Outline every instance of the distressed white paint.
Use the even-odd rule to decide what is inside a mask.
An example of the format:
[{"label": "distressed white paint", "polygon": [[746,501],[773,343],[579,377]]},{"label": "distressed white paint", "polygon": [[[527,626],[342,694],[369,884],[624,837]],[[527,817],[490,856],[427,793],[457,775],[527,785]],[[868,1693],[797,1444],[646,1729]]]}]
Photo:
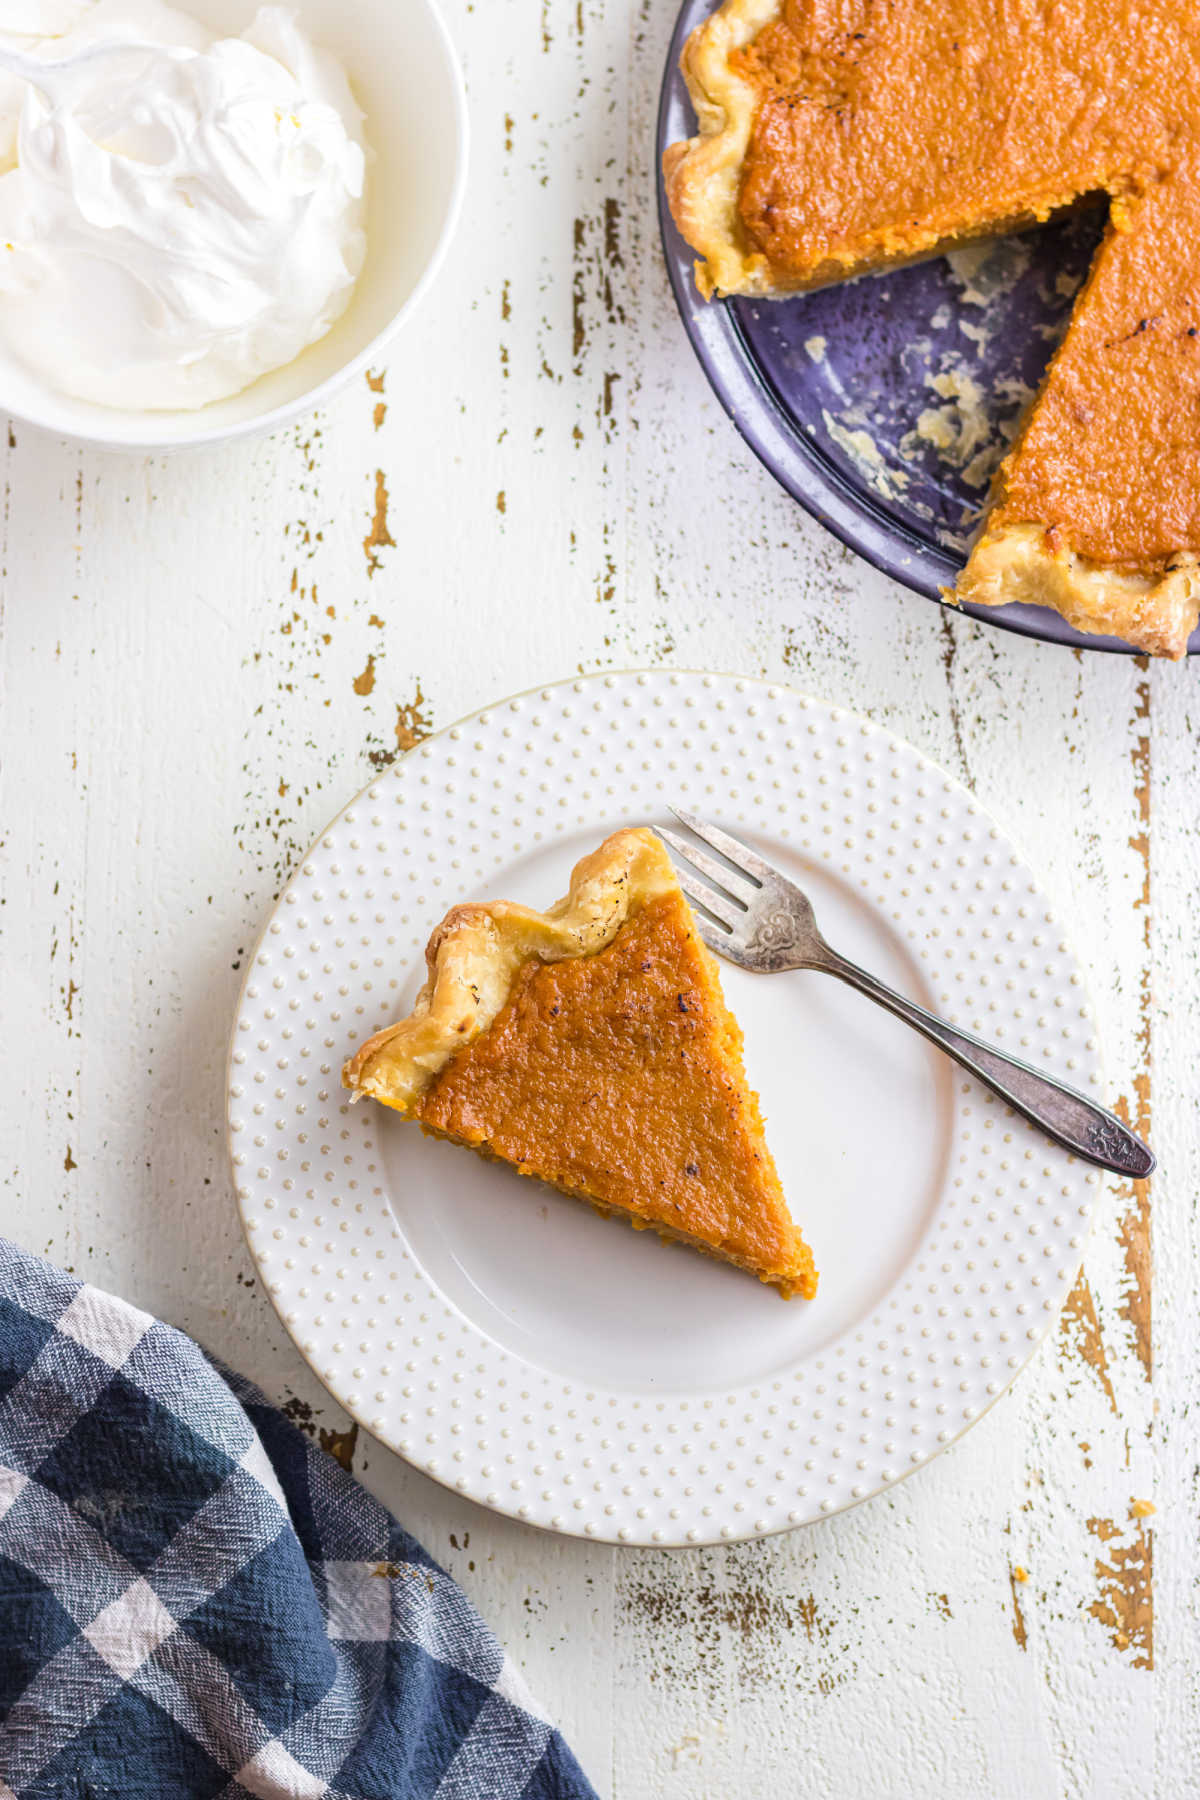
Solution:
[{"label": "distressed white paint", "polygon": [[[1124,1316],[1129,1278],[1117,1228],[1129,1202],[1113,1194],[1087,1263],[1113,1400],[1067,1330],[970,1437],[890,1496],[815,1530],[748,1548],[681,1554],[628,1553],[541,1537],[456,1500],[361,1439],[355,1468],[465,1584],[564,1726],[606,1798],[951,1795],[957,1800],[1075,1800],[1193,1793],[1200,1750],[1195,1443],[1200,1163],[1193,1068],[1200,1014],[1193,945],[1200,726],[1192,671],[1044,649],[940,613],[862,566],[775,490],[720,415],[681,336],[658,259],[649,155],[656,88],[673,9],[657,0],[448,0],[470,85],[475,151],[466,215],[448,269],[387,365],[384,395],[357,388],[305,427],[231,452],[148,462],[81,453],[21,430],[4,450],[0,632],[0,898],[3,1228],[189,1330],[281,1399],[296,1395],[342,1426],[257,1289],[234,1219],[221,1128],[225,1038],[242,956],[286,870],[323,821],[367,779],[419,687],[434,725],[514,689],[584,669],[656,662],[762,673],[870,713],[963,776],[1029,852],[1091,969],[1115,1095],[1130,1097],[1147,1027],[1153,1041],[1157,1303],[1154,1394]],[[1132,1540],[1131,1497],[1156,1498],[1156,1671],[1087,1610],[1101,1595],[1095,1565]],[[1148,766],[1153,928],[1145,951],[1139,785]],[[391,538],[367,573],[377,469],[383,472]],[[1010,1571],[1019,1562],[1026,1645],[1016,1642]],[[1106,1545],[1087,1520],[1121,1528]]]}]

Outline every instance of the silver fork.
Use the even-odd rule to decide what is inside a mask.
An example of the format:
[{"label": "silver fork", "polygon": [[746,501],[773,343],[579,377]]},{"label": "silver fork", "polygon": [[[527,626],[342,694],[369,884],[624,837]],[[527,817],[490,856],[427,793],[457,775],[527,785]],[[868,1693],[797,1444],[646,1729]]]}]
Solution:
[{"label": "silver fork", "polygon": [[690,868],[676,870],[685,893],[712,918],[697,915],[699,933],[714,952],[745,969],[765,973],[812,968],[834,975],[916,1029],[1029,1121],[1070,1152],[1105,1169],[1132,1178],[1146,1178],[1156,1166],[1152,1152],[1119,1118],[1074,1090],[909,1001],[833,950],[820,934],[809,899],[799,887],[725,831],[673,806],[674,817],[727,860],[723,863],[666,827],[657,832]]}]

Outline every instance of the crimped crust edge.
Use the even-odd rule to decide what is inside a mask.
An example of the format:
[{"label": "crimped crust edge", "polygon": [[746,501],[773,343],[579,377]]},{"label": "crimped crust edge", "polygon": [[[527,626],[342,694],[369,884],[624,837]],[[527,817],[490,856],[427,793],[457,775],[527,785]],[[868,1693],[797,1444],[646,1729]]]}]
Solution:
[{"label": "crimped crust edge", "polygon": [[1017,602],[1054,608],[1078,631],[1121,638],[1146,654],[1178,660],[1187,655],[1188,640],[1200,613],[1200,559],[1193,553],[1177,555],[1163,571],[1124,572],[1086,558],[1064,543],[1044,523],[1011,523],[984,530],[956,584],[953,598],[959,602],[992,606]]},{"label": "crimped crust edge", "polygon": [[783,15],[783,0],[727,0],[688,36],[680,65],[698,121],[698,135],[667,147],[663,157],[663,178],[672,215],[681,234],[702,259],[696,263],[696,281],[705,299],[716,293],[770,293],[773,285],[767,258],[749,250],[738,214],[740,174],[750,139],[757,100],[755,88],[730,67],[730,55],[750,42],[768,25]]},{"label": "crimped crust edge", "polygon": [[573,869],[567,894],[544,913],[509,901],[454,906],[432,933],[426,951],[427,978],[409,1016],[375,1033],[343,1067],[342,1082],[357,1097],[363,1093],[407,1115],[412,1113],[419,1098],[455,1054],[475,1040],[489,1027],[507,1000],[519,971],[532,957],[544,962],[594,954],[611,942],[622,925],[653,900],[678,888],[677,878],[661,843],[645,828],[629,828],[612,835]]}]

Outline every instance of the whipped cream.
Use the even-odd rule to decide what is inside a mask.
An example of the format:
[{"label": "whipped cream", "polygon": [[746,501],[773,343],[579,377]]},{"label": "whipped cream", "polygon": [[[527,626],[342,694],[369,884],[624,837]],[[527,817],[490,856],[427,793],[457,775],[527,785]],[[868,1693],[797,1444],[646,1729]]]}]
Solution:
[{"label": "whipped cream", "polygon": [[338,62],[310,44],[287,9],[264,6],[242,37],[217,40],[187,16],[155,0],[20,0],[5,7],[0,49],[0,339],[56,389],[94,403],[136,409],[195,408],[234,394],[323,336],[347,306],[363,260],[365,155],[360,114]]}]

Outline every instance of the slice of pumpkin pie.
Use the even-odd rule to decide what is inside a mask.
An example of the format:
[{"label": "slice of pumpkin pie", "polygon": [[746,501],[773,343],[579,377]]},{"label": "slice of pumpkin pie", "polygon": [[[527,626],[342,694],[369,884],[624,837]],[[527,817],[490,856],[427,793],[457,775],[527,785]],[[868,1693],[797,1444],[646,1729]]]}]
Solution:
[{"label": "slice of pumpkin pie", "polygon": [[668,856],[649,830],[620,830],[575,867],[567,896],[544,913],[505,901],[455,906],[435,930],[426,950],[428,977],[410,1016],[374,1035],[344,1067],[343,1083],[417,1121],[425,1131],[474,1149],[633,1224],[745,1269],[788,1296],[815,1294],[817,1279],[811,1252],[792,1222],[743,1065],[741,1032],[722,998],[715,960],[701,941]]}]

